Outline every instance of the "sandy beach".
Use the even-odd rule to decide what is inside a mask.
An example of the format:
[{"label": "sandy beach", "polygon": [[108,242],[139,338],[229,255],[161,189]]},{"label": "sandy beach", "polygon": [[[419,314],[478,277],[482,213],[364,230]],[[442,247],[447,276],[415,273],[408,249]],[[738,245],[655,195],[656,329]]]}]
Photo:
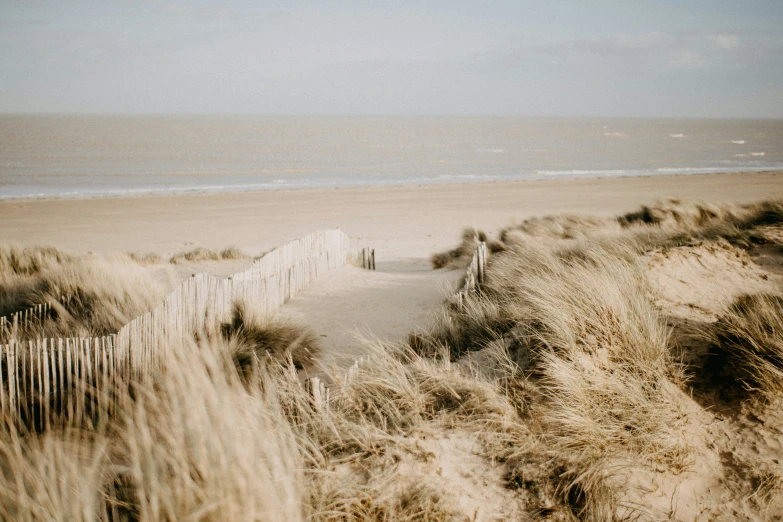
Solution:
[{"label": "sandy beach", "polygon": [[432,253],[454,245],[462,228],[470,226],[494,232],[497,228],[531,216],[564,213],[613,215],[669,197],[711,201],[743,202],[783,196],[783,172],[550,180],[507,182],[267,191],[224,194],[209,194],[70,200],[12,200],[0,202],[0,236],[4,242],[26,245],[47,245],[79,251],[112,252],[152,252],[170,254],[198,246],[216,249],[233,245],[251,254],[258,254],[318,229],[341,228],[358,244],[376,248],[378,269],[408,265],[419,266]]},{"label": "sandy beach", "polygon": [[434,3],[214,2],[74,2],[6,2],[0,13],[0,521],[441,522],[783,521],[783,77],[783,1],[715,2],[648,2]]},{"label": "sandy beach", "polygon": [[[394,341],[427,324],[461,274],[430,270],[429,255],[455,246],[464,227],[480,228],[493,235],[500,227],[533,216],[566,213],[580,213],[604,216],[616,215],[668,197],[739,203],[783,196],[783,172],[550,180],[532,181],[267,191],[257,192],[69,200],[17,200],[0,202],[0,235],[5,243],[52,246],[79,252],[153,252],[165,256],[200,246],[218,250],[232,245],[254,256],[317,230],[337,227],[349,234],[353,245],[375,248],[378,273],[346,266],[313,283],[283,307],[282,312],[313,328],[321,337],[324,364],[340,361],[348,363],[362,355],[357,335]],[[193,273],[208,272],[221,278],[244,269],[249,261],[204,262],[152,267],[156,278],[171,289]]]},{"label": "sandy beach", "polygon": [[[753,401],[738,402],[727,379],[712,374],[704,332],[715,332],[734,316],[725,315],[746,292],[758,294],[757,313],[765,321],[779,321],[783,300],[775,301],[783,282],[780,205],[769,200],[783,197],[783,171],[758,173],[554,180],[499,183],[399,186],[76,200],[17,200],[0,202],[0,236],[5,244],[48,245],[77,252],[131,252],[160,254],[156,262],[138,264],[123,256],[110,256],[130,264],[114,284],[155,283],[165,293],[198,271],[224,277],[250,266],[251,258],[171,263],[166,257],[198,247],[220,250],[232,245],[254,256],[317,230],[338,227],[350,235],[352,246],[376,249],[377,271],[344,264],[319,275],[264,321],[294,321],[295,332],[306,332],[315,358],[299,369],[298,378],[319,377],[339,399],[328,408],[349,420],[368,399],[380,401],[367,407],[372,416],[408,399],[404,408],[419,408],[417,430],[399,438],[394,429],[381,435],[399,460],[394,477],[411,477],[454,497],[455,518],[438,515],[430,519],[510,520],[523,513],[575,511],[558,490],[559,479],[537,455],[559,460],[580,443],[574,466],[601,471],[604,463],[580,448],[602,448],[614,472],[612,496],[596,486],[584,486],[597,507],[622,513],[625,505],[637,506],[657,521],[666,512],[678,520],[695,520],[709,506],[709,515],[733,514],[751,521],[781,505],[783,482],[776,467],[782,446],[779,410]],[[481,228],[491,236],[517,221],[490,267],[489,290],[500,284],[501,292],[484,291],[464,308],[442,306],[464,277],[464,265],[433,270],[428,257],[458,245],[463,227]],[[544,357],[521,342],[536,312],[550,323],[537,336],[583,360],[592,356],[588,373],[552,351],[543,364],[528,357]],[[575,264],[554,252],[572,239],[598,231],[622,240],[636,260],[632,265],[611,250],[613,242],[573,242],[592,262]],[[528,421],[499,390],[512,390],[546,427],[573,418],[577,429],[546,432],[547,447],[523,424]],[[352,457],[351,480],[384,473],[390,464],[367,448]],[[405,350],[450,350],[444,360],[415,357],[406,365],[389,353]],[[567,213],[610,218],[650,204],[653,208],[626,219],[637,223],[624,228],[614,219],[568,218]],[[559,214],[550,230],[520,223],[528,217]],[[548,375],[540,389],[536,376],[515,364],[535,364]],[[193,375],[192,357],[174,366],[185,375]],[[107,286],[106,273],[86,279],[88,285]],[[670,350],[690,371],[682,381]],[[185,397],[198,397],[205,385],[200,380]],[[636,394],[650,378],[656,392]],[[356,373],[349,385],[345,373],[356,361]],[[590,429],[600,422],[612,439]],[[720,205],[764,201],[769,203],[741,207]],[[731,367],[741,365],[748,357],[740,351]],[[517,384],[497,386],[504,373]],[[223,409],[236,407],[238,399],[232,396]],[[773,380],[765,392],[779,396]],[[730,462],[743,463],[740,476]],[[509,460],[509,446],[521,455]],[[770,482],[761,489],[757,476]],[[392,422],[382,416],[383,430]]]}]

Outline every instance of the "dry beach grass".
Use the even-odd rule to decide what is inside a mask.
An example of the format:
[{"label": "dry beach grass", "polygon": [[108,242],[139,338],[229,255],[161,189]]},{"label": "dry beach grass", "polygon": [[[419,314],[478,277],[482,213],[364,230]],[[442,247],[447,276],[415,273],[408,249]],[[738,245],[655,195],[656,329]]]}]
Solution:
[{"label": "dry beach grass", "polygon": [[[277,319],[256,317],[238,302],[232,322],[225,324],[221,336],[170,347],[158,371],[143,382],[122,382],[110,399],[115,407],[94,424],[29,431],[5,422],[0,433],[0,512],[5,519],[202,520],[692,520],[697,519],[776,520],[783,503],[783,420],[776,410],[781,401],[783,364],[781,274],[754,262],[761,253],[782,251],[783,204],[775,200],[744,206],[669,201],[612,219],[569,215],[531,219],[499,231],[484,284],[462,307],[445,305],[432,326],[395,345],[367,341],[365,358],[347,381],[343,369],[329,376],[333,398],[327,410],[313,403],[296,373],[317,353],[317,333]],[[29,303],[44,274],[59,274],[70,261],[57,252],[43,251],[27,256],[5,254],[3,267],[17,285],[14,303]],[[468,232],[459,247],[432,259],[439,266],[465,264],[478,233]],[[118,306],[118,299],[94,299],[95,306]],[[109,277],[91,279],[94,285],[115,288]]]}]

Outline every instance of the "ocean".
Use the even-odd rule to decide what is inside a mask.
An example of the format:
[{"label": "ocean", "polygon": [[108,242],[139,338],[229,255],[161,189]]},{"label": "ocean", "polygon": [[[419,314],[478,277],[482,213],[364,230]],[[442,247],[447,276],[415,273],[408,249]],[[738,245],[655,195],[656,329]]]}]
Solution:
[{"label": "ocean", "polygon": [[398,184],[420,184],[574,177],[618,176],[783,170],[783,120],[593,119],[564,119],[463,117],[150,116],[0,115],[0,198],[86,198],[127,195],[240,191]]}]

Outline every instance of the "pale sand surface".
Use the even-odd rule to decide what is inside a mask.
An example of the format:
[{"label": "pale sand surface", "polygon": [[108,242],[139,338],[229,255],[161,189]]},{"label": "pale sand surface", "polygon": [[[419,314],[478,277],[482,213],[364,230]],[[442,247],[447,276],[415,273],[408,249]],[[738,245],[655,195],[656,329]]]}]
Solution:
[{"label": "pale sand surface", "polygon": [[348,366],[364,354],[364,343],[368,341],[392,341],[402,338],[416,328],[426,326],[429,314],[438,309],[446,297],[454,292],[462,271],[431,270],[403,271],[371,271],[352,266],[345,266],[329,272],[312,282],[283,306],[281,313],[311,327],[319,336],[323,354],[319,361],[323,369],[328,370],[335,364],[343,367]]},{"label": "pale sand surface", "polygon": [[[287,304],[282,313],[296,315],[322,335],[328,364],[343,354],[358,355],[352,336],[356,332],[393,340],[423,325],[442,300],[445,283],[454,283],[460,274],[429,270],[428,255],[454,246],[463,227],[474,226],[493,232],[510,222],[532,216],[565,212],[614,215],[666,197],[738,202],[783,197],[783,172],[760,173],[552,180],[490,183],[376,187],[74,200],[0,201],[0,237],[3,242],[30,245],[48,245],[80,251],[156,252],[164,256],[201,246],[217,250],[233,245],[254,256],[316,230],[338,227],[350,234],[354,245],[375,247],[378,271],[370,274],[348,266],[315,282]],[[155,276],[170,286],[200,270],[223,276],[243,269],[247,261],[227,264],[210,262],[161,269]]]},{"label": "pale sand surface", "polygon": [[[783,416],[778,405],[771,404],[755,410],[720,389],[722,384],[695,371],[688,383],[689,393],[681,393],[678,402],[690,419],[684,438],[690,448],[693,465],[683,473],[638,471],[628,475],[628,482],[642,492],[629,499],[636,505],[657,509],[659,513],[676,512],[676,520],[778,520],[768,515],[780,512],[780,504],[755,506],[750,497],[756,494],[744,488],[766,470],[778,469],[783,449]],[[692,245],[651,252],[644,259],[651,297],[671,328],[676,345],[682,348],[683,362],[694,368],[704,368],[704,359],[711,348],[704,336],[704,328],[718,319],[739,295],[750,293],[777,293],[783,289],[783,274],[780,269],[783,252],[779,245],[757,245],[746,251],[724,242],[706,241]],[[769,238],[782,232],[779,226],[764,233]]]},{"label": "pale sand surface", "polygon": [[0,239],[23,244],[44,244],[83,251],[150,251],[169,254],[201,246],[217,250],[232,245],[255,255],[319,229],[338,227],[350,234],[355,244],[376,247],[378,268],[427,266],[421,262],[432,252],[453,246],[462,227],[477,226],[491,232],[513,220],[536,215],[572,212],[613,215],[662,198],[671,197],[741,202],[764,198],[783,197],[783,172],[764,173],[551,180],[487,183],[349,188],[97,199],[87,200],[17,200],[0,202]]}]

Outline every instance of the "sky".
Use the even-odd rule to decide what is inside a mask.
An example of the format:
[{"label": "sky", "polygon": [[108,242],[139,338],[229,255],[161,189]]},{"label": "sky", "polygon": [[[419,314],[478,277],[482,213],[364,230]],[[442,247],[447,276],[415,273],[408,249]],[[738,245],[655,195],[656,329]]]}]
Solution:
[{"label": "sky", "polygon": [[783,0],[701,0],[481,1],[469,0],[361,2],[231,1],[71,0],[0,0],[0,113],[121,113],[548,116],[783,118]]}]

